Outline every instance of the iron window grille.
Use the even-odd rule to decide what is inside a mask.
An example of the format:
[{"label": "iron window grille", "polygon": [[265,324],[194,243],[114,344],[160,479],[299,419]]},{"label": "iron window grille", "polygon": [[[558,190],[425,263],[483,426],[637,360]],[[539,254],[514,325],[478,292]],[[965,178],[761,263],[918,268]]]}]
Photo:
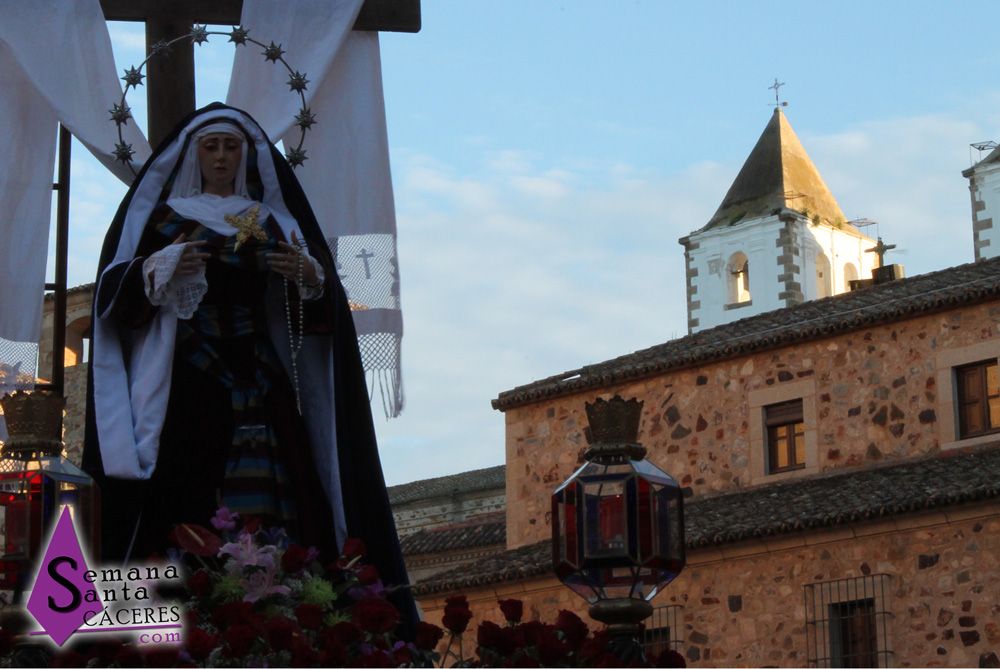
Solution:
[{"label": "iron window grille", "polygon": [[768,458],[768,473],[777,473],[805,468],[805,443],[802,398],[764,407],[764,423],[766,431]]},{"label": "iron window grille", "polygon": [[889,632],[889,622],[893,615],[889,608],[890,576],[885,573],[805,585],[804,589],[808,666],[813,667],[890,667],[893,654]]},{"label": "iron window grille", "polygon": [[681,652],[683,645],[683,628],[680,615],[683,607],[679,605],[665,605],[654,608],[651,617],[647,619],[643,639],[643,649],[645,654],[651,661],[656,659],[660,654],[669,649]]},{"label": "iron window grille", "polygon": [[997,360],[993,359],[955,368],[960,438],[965,438],[1000,432],[1000,371]]}]

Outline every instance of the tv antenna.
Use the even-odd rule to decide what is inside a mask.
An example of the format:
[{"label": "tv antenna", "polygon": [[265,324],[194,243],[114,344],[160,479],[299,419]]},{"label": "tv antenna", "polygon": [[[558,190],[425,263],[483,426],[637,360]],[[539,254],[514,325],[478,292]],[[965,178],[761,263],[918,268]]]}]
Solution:
[{"label": "tv antenna", "polygon": [[[987,141],[971,143],[969,152],[970,158],[970,164],[974,164],[980,162],[983,158],[983,152],[992,151],[998,147],[998,143],[991,140]],[[974,161],[972,158],[972,149],[976,149],[978,152],[978,156]]]}]

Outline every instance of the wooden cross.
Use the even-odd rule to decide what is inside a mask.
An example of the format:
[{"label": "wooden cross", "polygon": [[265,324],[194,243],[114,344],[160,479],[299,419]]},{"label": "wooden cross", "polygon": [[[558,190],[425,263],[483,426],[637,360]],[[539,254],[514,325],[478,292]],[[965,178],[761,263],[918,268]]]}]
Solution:
[{"label": "wooden cross", "polygon": [[[152,45],[188,34],[194,24],[240,25],[243,0],[99,0],[107,21],[143,21],[145,25],[147,56],[151,50]],[[148,136],[154,149],[178,122],[195,109],[194,45],[191,41],[181,40],[171,46],[167,55],[150,60],[146,69]],[[419,32],[421,25],[420,0],[365,0],[354,26],[354,30],[405,32]]]}]

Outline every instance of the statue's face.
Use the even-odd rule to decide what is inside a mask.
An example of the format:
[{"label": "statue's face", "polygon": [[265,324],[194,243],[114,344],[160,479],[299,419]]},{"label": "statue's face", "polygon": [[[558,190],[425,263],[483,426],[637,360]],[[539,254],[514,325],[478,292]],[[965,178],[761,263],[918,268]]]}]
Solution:
[{"label": "statue's face", "polygon": [[242,158],[242,143],[240,139],[232,135],[220,133],[213,133],[201,138],[198,145],[198,157],[203,183],[203,192],[226,196],[233,195],[235,177]]}]

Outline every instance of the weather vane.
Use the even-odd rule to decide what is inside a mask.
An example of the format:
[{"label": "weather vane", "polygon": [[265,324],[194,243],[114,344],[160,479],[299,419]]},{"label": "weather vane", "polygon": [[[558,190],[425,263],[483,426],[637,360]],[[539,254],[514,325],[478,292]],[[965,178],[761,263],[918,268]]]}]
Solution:
[{"label": "weather vane", "polygon": [[773,84],[767,88],[770,90],[774,90],[775,98],[775,102],[772,106],[776,108],[784,107],[788,106],[787,101],[781,101],[779,97],[779,88],[785,85],[784,81],[780,83],[776,77]]}]

